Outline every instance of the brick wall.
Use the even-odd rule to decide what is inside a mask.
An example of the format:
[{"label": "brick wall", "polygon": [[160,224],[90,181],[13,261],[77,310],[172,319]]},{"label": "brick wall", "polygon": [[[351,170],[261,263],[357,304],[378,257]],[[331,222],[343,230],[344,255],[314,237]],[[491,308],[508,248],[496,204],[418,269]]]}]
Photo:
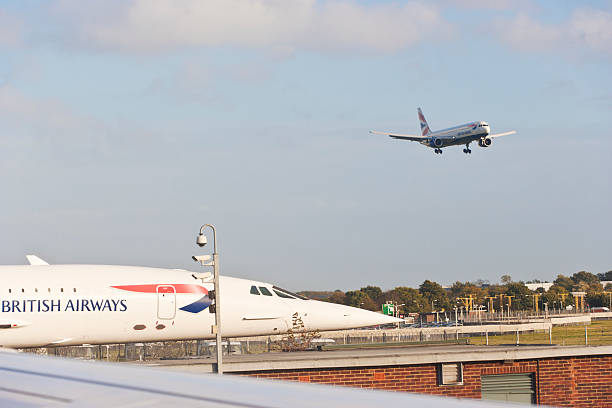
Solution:
[{"label": "brick wall", "polygon": [[463,385],[453,385],[439,386],[437,379],[437,365],[433,364],[373,367],[315,369],[284,370],[245,372],[237,374],[258,377],[366,388],[370,388],[460,397],[481,398],[481,375],[488,375],[518,373],[533,373],[535,378],[536,400],[539,404],[560,406],[583,407],[612,407],[612,356],[588,356],[584,357],[552,358],[535,360],[523,360],[512,362],[466,362],[463,366]]}]

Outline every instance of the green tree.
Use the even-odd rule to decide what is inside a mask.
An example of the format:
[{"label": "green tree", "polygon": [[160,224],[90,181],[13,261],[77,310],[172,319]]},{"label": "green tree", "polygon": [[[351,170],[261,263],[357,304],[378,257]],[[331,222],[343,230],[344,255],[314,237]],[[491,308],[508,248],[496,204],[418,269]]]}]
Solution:
[{"label": "green tree", "polygon": [[590,292],[589,294],[588,292],[585,298],[586,302],[589,307],[597,307],[606,306],[606,308],[609,304],[609,299],[607,294],[601,293]]},{"label": "green tree", "polygon": [[511,282],[512,282],[512,280],[511,276],[506,274],[501,276],[501,280],[502,284],[507,284]]},{"label": "green tree", "polygon": [[431,306],[432,301],[434,304],[434,308],[438,310],[439,308],[450,309],[451,307],[447,293],[441,285],[433,281],[425,280],[419,287],[419,291],[423,297],[427,299]]},{"label": "green tree", "polygon": [[326,301],[328,302],[340,304],[345,304],[346,300],[346,296],[345,296],[344,292],[340,291],[341,290],[336,290]]},{"label": "green tree", "polygon": [[570,292],[572,291],[575,284],[575,283],[572,279],[561,274],[560,273],[554,281],[554,284],[559,286],[563,288],[566,292]]},{"label": "green tree", "polygon": [[378,304],[382,304],[382,293],[383,293],[380,287],[374,286],[366,286],[368,287],[361,288],[360,291],[366,293],[372,300]]},{"label": "green tree", "polygon": [[418,290],[407,287],[397,287],[384,293],[383,298],[387,301],[391,301],[397,305],[405,304],[400,309],[401,312],[416,313],[431,311],[431,308],[427,300],[422,296]]},{"label": "green tree", "polygon": [[572,275],[571,278],[573,280],[575,284],[579,284],[583,282],[587,283],[589,285],[599,283],[599,278],[595,275],[589,272],[584,271],[580,271]]},{"label": "green tree", "polygon": [[612,281],[612,270],[602,273],[597,274],[597,278],[598,277],[600,281]]},{"label": "green tree", "polygon": [[531,296],[534,292],[528,289],[524,283],[520,282],[513,282],[506,285],[506,289],[505,294],[510,296],[514,296],[511,301],[512,305],[512,309],[517,310],[524,310],[533,307],[533,297]]},{"label": "green tree", "polygon": [[476,302],[482,304],[486,304],[486,298],[489,294],[489,290],[496,285],[492,285],[484,288],[474,283],[469,282],[465,282],[465,283],[457,281],[451,287],[449,292],[451,299],[449,299],[452,307],[448,309],[451,309],[457,305],[461,305],[464,303],[462,301],[458,301],[457,298],[463,298],[468,297],[472,295]]},{"label": "green tree", "polygon": [[374,311],[378,310],[377,304],[365,293],[359,290],[355,291],[349,291],[345,293],[345,304],[351,306],[355,307],[362,308]]}]

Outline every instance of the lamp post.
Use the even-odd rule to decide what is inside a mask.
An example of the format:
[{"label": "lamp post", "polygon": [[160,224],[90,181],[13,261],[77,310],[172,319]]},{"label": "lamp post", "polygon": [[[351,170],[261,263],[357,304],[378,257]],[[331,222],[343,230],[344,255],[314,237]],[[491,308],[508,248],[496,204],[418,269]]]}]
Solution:
[{"label": "lamp post", "polygon": [[[208,243],[203,231],[208,227],[212,230],[213,236],[213,248],[212,263],[199,262],[204,266],[213,266],[214,284],[214,302],[215,324],[212,328],[212,332],[216,334],[216,351],[217,373],[222,375],[222,346],[221,323],[220,310],[219,269],[217,246],[216,231],[214,226],[210,224],[206,224],[201,226],[196,242],[198,246],[203,247]],[[196,257],[193,258],[197,260]]]},{"label": "lamp post", "polygon": [[438,303],[438,301],[439,300],[435,299],[431,301],[432,311],[432,313],[435,313],[436,319],[436,323],[437,323],[439,319],[438,318],[438,313],[439,312],[435,311],[434,303]]}]

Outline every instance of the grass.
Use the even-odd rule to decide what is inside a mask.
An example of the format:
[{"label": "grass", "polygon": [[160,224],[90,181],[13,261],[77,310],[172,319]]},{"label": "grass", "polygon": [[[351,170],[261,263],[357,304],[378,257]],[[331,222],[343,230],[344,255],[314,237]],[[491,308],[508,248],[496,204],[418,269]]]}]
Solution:
[{"label": "grass", "polygon": [[[554,326],[552,330],[552,343],[559,345],[585,345],[585,325],[572,325],[570,326]],[[586,326],[589,345],[612,345],[612,320],[602,320],[600,321],[594,321],[589,325]],[[549,344],[549,333],[547,329],[546,331],[528,332],[523,332],[519,334],[519,340],[520,344]],[[508,333],[510,334],[498,335],[489,334],[489,345],[516,344],[516,333]],[[470,338],[470,344],[482,345],[486,344],[486,336],[475,336]]]}]

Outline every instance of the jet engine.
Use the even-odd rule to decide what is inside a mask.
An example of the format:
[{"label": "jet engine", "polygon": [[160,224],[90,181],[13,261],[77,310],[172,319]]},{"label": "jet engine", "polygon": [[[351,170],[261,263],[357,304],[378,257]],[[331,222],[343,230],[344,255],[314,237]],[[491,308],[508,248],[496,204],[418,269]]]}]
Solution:
[{"label": "jet engine", "polygon": [[443,146],[443,140],[439,138],[434,138],[431,140],[431,144],[435,147],[439,148]]},{"label": "jet engine", "polygon": [[479,139],[478,144],[481,147],[489,147],[492,143],[492,139],[488,137],[483,138]]}]

